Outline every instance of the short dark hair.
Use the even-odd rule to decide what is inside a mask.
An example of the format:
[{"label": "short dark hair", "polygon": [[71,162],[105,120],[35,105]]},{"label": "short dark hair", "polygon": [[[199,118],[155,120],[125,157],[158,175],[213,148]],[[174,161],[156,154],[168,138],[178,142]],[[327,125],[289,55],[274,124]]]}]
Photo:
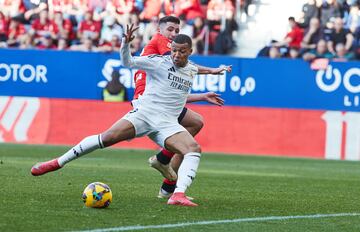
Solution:
[{"label": "short dark hair", "polygon": [[173,40],[173,42],[180,44],[184,44],[187,43],[190,49],[192,46],[192,39],[188,36],[184,34],[178,34]]},{"label": "short dark hair", "polygon": [[172,16],[166,16],[162,17],[159,21],[159,25],[164,24],[168,22],[171,22],[176,24],[180,24],[180,21],[178,17]]}]

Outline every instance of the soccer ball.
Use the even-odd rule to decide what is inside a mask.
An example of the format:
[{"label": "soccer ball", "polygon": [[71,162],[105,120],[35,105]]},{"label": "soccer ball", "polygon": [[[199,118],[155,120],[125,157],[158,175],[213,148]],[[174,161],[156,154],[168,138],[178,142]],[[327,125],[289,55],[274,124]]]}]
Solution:
[{"label": "soccer ball", "polygon": [[85,206],[95,208],[104,208],[109,206],[112,201],[112,194],[111,190],[109,186],[103,183],[99,182],[96,182],[89,184],[85,189],[82,195],[83,201],[85,205]]}]

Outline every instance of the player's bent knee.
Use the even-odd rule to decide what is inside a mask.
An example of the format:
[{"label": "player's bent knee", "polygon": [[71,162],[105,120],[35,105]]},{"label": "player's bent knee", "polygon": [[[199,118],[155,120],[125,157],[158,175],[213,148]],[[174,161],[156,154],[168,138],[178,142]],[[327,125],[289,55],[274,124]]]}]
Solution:
[{"label": "player's bent knee", "polygon": [[189,147],[189,152],[194,152],[201,153],[201,146],[197,143],[192,143]]},{"label": "player's bent knee", "polygon": [[195,121],[196,125],[196,129],[197,133],[203,128],[204,124],[203,117],[200,115],[199,114]]}]

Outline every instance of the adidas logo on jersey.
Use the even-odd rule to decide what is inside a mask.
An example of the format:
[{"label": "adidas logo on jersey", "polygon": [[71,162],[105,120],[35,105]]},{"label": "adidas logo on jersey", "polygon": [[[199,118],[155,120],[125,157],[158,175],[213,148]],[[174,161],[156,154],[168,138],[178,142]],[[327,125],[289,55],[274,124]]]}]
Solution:
[{"label": "adidas logo on jersey", "polygon": [[174,66],[172,66],[172,67],[168,69],[168,71],[175,72],[176,72]]}]

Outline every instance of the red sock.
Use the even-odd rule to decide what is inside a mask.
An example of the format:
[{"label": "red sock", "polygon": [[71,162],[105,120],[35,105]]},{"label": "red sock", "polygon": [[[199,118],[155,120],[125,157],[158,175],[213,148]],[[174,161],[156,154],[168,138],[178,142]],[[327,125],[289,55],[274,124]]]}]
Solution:
[{"label": "red sock", "polygon": [[165,178],[163,181],[165,183],[169,185],[175,185],[176,183],[176,181],[171,181]]},{"label": "red sock", "polygon": [[170,159],[176,154],[174,153],[173,153],[163,148],[161,151],[163,154],[164,155],[170,158]]},{"label": "red sock", "polygon": [[167,179],[165,179],[164,178],[163,183],[161,188],[169,193],[173,193],[175,189],[176,185],[176,181],[171,181]]}]

